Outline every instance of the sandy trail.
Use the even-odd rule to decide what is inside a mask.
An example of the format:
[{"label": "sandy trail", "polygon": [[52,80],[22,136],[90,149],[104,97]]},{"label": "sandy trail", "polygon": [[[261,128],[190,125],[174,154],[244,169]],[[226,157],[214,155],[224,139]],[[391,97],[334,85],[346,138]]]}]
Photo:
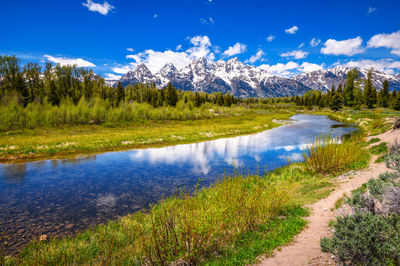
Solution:
[{"label": "sandy trail", "polygon": [[[298,235],[295,238],[289,245],[282,247],[281,251],[276,251],[273,257],[267,258],[261,258],[259,265],[325,265],[334,264],[329,255],[320,251],[320,238],[331,236],[331,231],[328,225],[330,220],[334,219],[336,215],[335,212],[330,210],[338,199],[342,197],[345,192],[348,195],[354,190],[372,178],[377,178],[379,175],[387,170],[385,163],[374,163],[377,157],[373,155],[369,168],[358,171],[344,180],[342,180],[337,187],[328,197],[308,206],[311,210],[311,215],[307,218],[308,222],[308,227]],[[382,142],[387,142],[389,146],[397,140],[400,140],[400,131],[389,131],[380,135],[368,137],[367,140],[378,137],[381,141],[371,145],[376,145]]]}]

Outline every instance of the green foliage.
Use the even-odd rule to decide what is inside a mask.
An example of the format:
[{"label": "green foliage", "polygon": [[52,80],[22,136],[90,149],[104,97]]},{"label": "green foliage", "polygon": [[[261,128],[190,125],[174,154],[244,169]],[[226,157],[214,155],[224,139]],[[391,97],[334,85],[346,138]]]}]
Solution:
[{"label": "green foliage", "polygon": [[384,153],[387,153],[388,151],[388,147],[386,142],[383,142],[370,148],[369,150],[371,153],[372,154],[376,155],[380,155]]},{"label": "green foliage", "polygon": [[324,252],[328,252],[334,254],[337,260],[343,263],[351,262],[354,265],[398,265],[400,262],[400,216],[396,215],[385,217],[377,215],[368,212],[351,216],[339,217],[334,226],[335,232],[332,239],[323,238],[321,241],[321,248]]},{"label": "green foliage", "polygon": [[372,144],[380,141],[380,139],[378,138],[374,138],[370,139],[367,143],[368,144]]},{"label": "green foliage", "polygon": [[321,136],[316,138],[312,145],[307,148],[303,155],[305,162],[306,167],[310,170],[315,172],[324,174],[331,173],[340,172],[346,169],[353,163],[362,158],[364,153],[360,145],[356,140],[352,140],[346,141],[341,144],[338,143],[338,139],[335,139],[330,136]]},{"label": "green foliage", "polygon": [[[123,264],[129,262],[135,264],[153,264],[162,265],[178,263],[197,264],[216,256],[225,254],[230,250],[242,250],[250,252],[242,242],[245,235],[252,235],[256,238],[260,235],[271,237],[273,243],[269,244],[266,238],[262,241],[255,239],[254,245],[261,244],[257,252],[252,254],[253,258],[266,250],[271,250],[277,245],[288,242],[306,223],[298,218],[307,214],[301,209],[291,209],[291,185],[282,180],[273,181],[259,176],[244,176],[239,174],[235,176],[228,176],[218,180],[213,186],[192,192],[182,191],[178,196],[169,198],[151,207],[148,212],[140,212],[97,227],[93,230],[81,233],[76,236],[59,240],[53,240],[47,243],[37,242],[30,245],[20,254],[18,263],[34,265],[65,264]],[[262,226],[268,227],[277,223],[291,231],[280,237],[274,231],[271,235],[270,230],[265,230]],[[278,215],[289,215],[288,221],[276,221]]]}]

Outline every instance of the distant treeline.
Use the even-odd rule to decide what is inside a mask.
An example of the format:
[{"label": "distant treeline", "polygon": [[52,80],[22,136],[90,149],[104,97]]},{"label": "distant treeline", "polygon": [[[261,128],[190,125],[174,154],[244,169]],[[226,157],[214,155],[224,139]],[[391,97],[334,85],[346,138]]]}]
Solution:
[{"label": "distant treeline", "polygon": [[389,83],[386,79],[383,83],[382,89],[378,92],[376,88],[373,86],[372,71],[369,71],[366,79],[359,79],[358,69],[354,69],[347,73],[345,84],[339,84],[336,89],[334,85],[328,92],[324,93],[313,90],[308,92],[302,97],[299,96],[279,99],[286,102],[294,102],[296,105],[310,107],[317,106],[321,108],[328,107],[335,111],[342,109],[344,107],[348,107],[357,109],[364,108],[370,108],[368,109],[379,107],[388,108],[392,108],[396,110],[400,110],[400,94],[395,90],[390,92],[389,87]]},{"label": "distant treeline", "polygon": [[237,104],[241,100],[229,94],[197,92],[177,90],[171,83],[164,88],[158,90],[154,84],[137,84],[124,87],[119,83],[116,87],[108,86],[104,79],[94,74],[92,70],[68,66],[54,65],[47,63],[44,69],[37,63],[28,63],[21,68],[20,60],[14,56],[0,56],[0,131],[19,129],[68,125],[91,124],[113,124],[127,122],[131,123],[143,120],[190,120],[211,117],[225,107]]},{"label": "distant treeline", "polygon": [[47,63],[44,69],[37,63],[28,63],[22,67],[20,65],[20,60],[14,56],[0,56],[0,99],[2,104],[7,105],[12,98],[25,107],[31,103],[38,103],[42,104],[46,102],[52,105],[59,105],[63,99],[70,99],[75,105],[83,98],[87,101],[98,98],[108,101],[113,107],[118,106],[123,102],[131,102],[146,103],[150,104],[154,107],[171,106],[175,106],[179,100],[192,101],[196,108],[207,102],[221,106],[229,106],[238,102],[239,99],[229,94],[215,93],[211,94],[186,91],[180,91],[170,84],[160,90],[156,88],[155,84],[143,84],[129,85],[124,88],[119,82],[116,87],[108,86],[103,78],[95,75],[93,71],[73,66],[64,66],[58,65],[54,66],[50,63]]}]

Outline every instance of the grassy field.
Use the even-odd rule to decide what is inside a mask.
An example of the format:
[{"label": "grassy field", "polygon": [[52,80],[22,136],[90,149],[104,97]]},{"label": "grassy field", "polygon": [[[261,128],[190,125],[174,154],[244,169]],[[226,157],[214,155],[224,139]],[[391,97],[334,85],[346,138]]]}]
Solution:
[{"label": "grassy field", "polygon": [[133,125],[128,124],[115,126],[109,126],[83,125],[71,127],[47,128],[0,133],[0,162],[11,162],[27,160],[50,158],[59,158],[81,153],[90,153],[150,147],[157,147],[184,143],[188,143],[254,133],[269,129],[281,125],[274,120],[287,119],[295,112],[281,110],[272,112],[272,111],[250,109],[231,115],[223,115],[208,119],[181,121],[144,122]]}]

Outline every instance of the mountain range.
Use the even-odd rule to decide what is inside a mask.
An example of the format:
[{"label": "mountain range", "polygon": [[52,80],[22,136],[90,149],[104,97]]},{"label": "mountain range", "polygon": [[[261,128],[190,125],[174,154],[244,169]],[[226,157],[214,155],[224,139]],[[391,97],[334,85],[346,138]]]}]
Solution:
[{"label": "mountain range", "polygon": [[[124,86],[131,84],[142,83],[155,83],[158,88],[162,88],[170,82],[176,87],[183,90],[201,91],[209,93],[218,92],[226,93],[229,92],[235,96],[244,98],[251,97],[276,97],[302,95],[309,90],[315,90],[328,91],[334,84],[336,88],[340,83],[344,84],[347,72],[351,70],[351,67],[338,66],[330,69],[319,70],[305,73],[290,77],[284,77],[271,74],[270,72],[261,67],[256,67],[242,63],[237,58],[233,58],[227,61],[221,60],[215,61],[210,61],[204,58],[200,58],[192,61],[192,63],[182,69],[178,70],[173,64],[167,64],[158,72],[154,74],[149,70],[145,64],[139,64],[132,70],[128,72],[118,81],[114,81],[114,87],[119,81]],[[400,74],[392,75],[384,72],[373,70],[373,81],[378,90],[382,87],[383,80],[388,79],[390,86],[390,90],[400,90]],[[366,78],[369,69],[358,69],[360,78]]]}]

